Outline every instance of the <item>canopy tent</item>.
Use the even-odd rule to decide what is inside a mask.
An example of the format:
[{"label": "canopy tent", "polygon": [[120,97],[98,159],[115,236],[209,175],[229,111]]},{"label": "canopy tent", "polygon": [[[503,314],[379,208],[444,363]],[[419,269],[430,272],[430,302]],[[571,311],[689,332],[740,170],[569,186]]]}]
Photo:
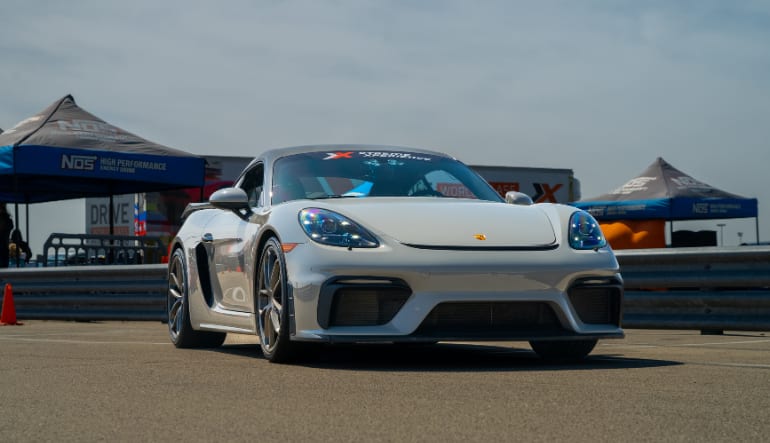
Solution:
[{"label": "canopy tent", "polygon": [[205,159],[197,156],[151,142],[108,123],[77,106],[73,97],[68,94],[42,111],[0,134],[0,200],[5,202],[30,203],[103,196],[203,186],[205,175]]},{"label": "canopy tent", "polygon": [[747,198],[721,190],[698,180],[674,167],[659,156],[653,163],[640,174],[612,192],[592,198],[571,203],[589,212],[601,222],[623,220],[648,220],[659,219],[667,221],[743,218],[757,218],[757,240],[758,238],[758,204],[756,198]]},{"label": "canopy tent", "polygon": [[79,107],[71,95],[67,95],[36,114],[22,121],[12,128],[0,133],[0,201],[7,203],[36,203],[90,197],[99,197],[182,188],[202,188],[205,178],[205,158],[151,142],[108,123]]}]

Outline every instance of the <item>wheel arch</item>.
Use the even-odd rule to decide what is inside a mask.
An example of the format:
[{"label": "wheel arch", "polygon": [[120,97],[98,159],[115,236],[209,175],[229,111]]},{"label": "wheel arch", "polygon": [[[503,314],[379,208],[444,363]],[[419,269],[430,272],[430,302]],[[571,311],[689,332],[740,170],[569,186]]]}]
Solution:
[{"label": "wheel arch", "polygon": [[[276,230],[272,226],[268,226],[261,232],[257,242],[254,252],[254,263],[258,263],[261,253],[265,245],[270,238],[275,237],[281,244],[281,239]],[[255,269],[256,272],[256,266]]]},{"label": "wheel arch", "polygon": [[[194,245],[191,250],[177,235],[172,241],[169,250],[169,257],[172,257],[178,250],[183,254],[185,271],[188,280],[187,284],[189,288],[197,287],[202,298],[204,304],[209,305],[210,301],[211,284],[202,281],[201,272],[208,272],[207,268],[208,264],[204,261],[202,264],[199,255],[198,247],[200,243]],[[189,289],[187,296],[191,298],[188,302],[189,308],[189,320],[195,329],[200,322],[200,307],[195,302],[197,299]],[[203,264],[203,269],[200,268]]]},{"label": "wheel arch", "polygon": [[[281,238],[276,229],[272,226],[266,226],[262,231],[257,241],[255,242],[256,246],[254,252],[254,275],[252,284],[253,288],[253,305],[255,316],[255,322],[258,312],[256,297],[258,289],[258,275],[261,256],[263,250],[266,244],[271,238],[275,238],[279,244],[283,244]],[[284,277],[286,280],[286,287],[289,312],[289,318],[290,336],[294,336],[296,332],[296,327],[293,292],[293,287],[288,276],[288,272],[285,268],[286,274]],[[284,252],[280,251],[283,255],[284,268],[287,266]]]}]

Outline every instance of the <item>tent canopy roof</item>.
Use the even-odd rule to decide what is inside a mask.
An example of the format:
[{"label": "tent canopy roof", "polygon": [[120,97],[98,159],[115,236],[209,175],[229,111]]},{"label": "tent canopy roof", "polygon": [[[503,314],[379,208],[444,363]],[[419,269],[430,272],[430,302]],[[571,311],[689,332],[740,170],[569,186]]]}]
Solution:
[{"label": "tent canopy roof", "polygon": [[721,190],[698,180],[674,167],[659,156],[653,163],[640,174],[612,192],[573,203],[577,207],[587,210],[600,220],[641,219],[691,220],[757,217],[757,199],[744,197]]},{"label": "tent canopy roof", "polygon": [[104,196],[202,186],[205,178],[205,160],[201,157],[149,141],[108,123],[79,107],[71,95],[67,95],[38,113],[0,134],[0,200],[7,202],[30,203],[87,197]]}]

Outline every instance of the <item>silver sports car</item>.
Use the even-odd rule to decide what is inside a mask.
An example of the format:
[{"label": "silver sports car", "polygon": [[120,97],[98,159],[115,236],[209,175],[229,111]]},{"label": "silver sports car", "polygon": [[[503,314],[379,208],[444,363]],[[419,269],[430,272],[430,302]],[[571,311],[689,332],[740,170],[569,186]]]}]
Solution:
[{"label": "silver sports car", "polygon": [[216,191],[207,203],[191,204],[185,211],[184,222],[171,247],[167,308],[170,338],[177,347],[214,347],[222,344],[227,333],[258,334],[264,356],[275,363],[299,359],[319,343],[390,342],[433,343],[440,341],[527,341],[540,356],[551,359],[581,359],[591,352],[598,339],[623,337],[620,325],[623,290],[619,266],[596,221],[587,213],[570,206],[555,204],[534,204],[523,194],[509,193],[505,202],[484,179],[456,159],[437,152],[401,147],[362,145],[322,145],[269,150],[250,163],[232,187]]}]

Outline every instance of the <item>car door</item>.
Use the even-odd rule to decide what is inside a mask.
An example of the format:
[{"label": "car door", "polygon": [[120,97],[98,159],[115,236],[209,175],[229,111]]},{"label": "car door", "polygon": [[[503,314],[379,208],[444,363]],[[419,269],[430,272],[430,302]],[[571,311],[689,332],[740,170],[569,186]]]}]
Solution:
[{"label": "car door", "polygon": [[214,297],[219,307],[227,310],[249,312],[253,309],[253,280],[254,276],[253,261],[253,241],[260,226],[253,215],[261,209],[263,199],[262,195],[264,172],[262,163],[255,165],[246,172],[239,184],[249,197],[249,205],[252,211],[222,211],[209,222],[204,229],[203,240],[207,247],[210,262],[209,267],[212,277]]}]

